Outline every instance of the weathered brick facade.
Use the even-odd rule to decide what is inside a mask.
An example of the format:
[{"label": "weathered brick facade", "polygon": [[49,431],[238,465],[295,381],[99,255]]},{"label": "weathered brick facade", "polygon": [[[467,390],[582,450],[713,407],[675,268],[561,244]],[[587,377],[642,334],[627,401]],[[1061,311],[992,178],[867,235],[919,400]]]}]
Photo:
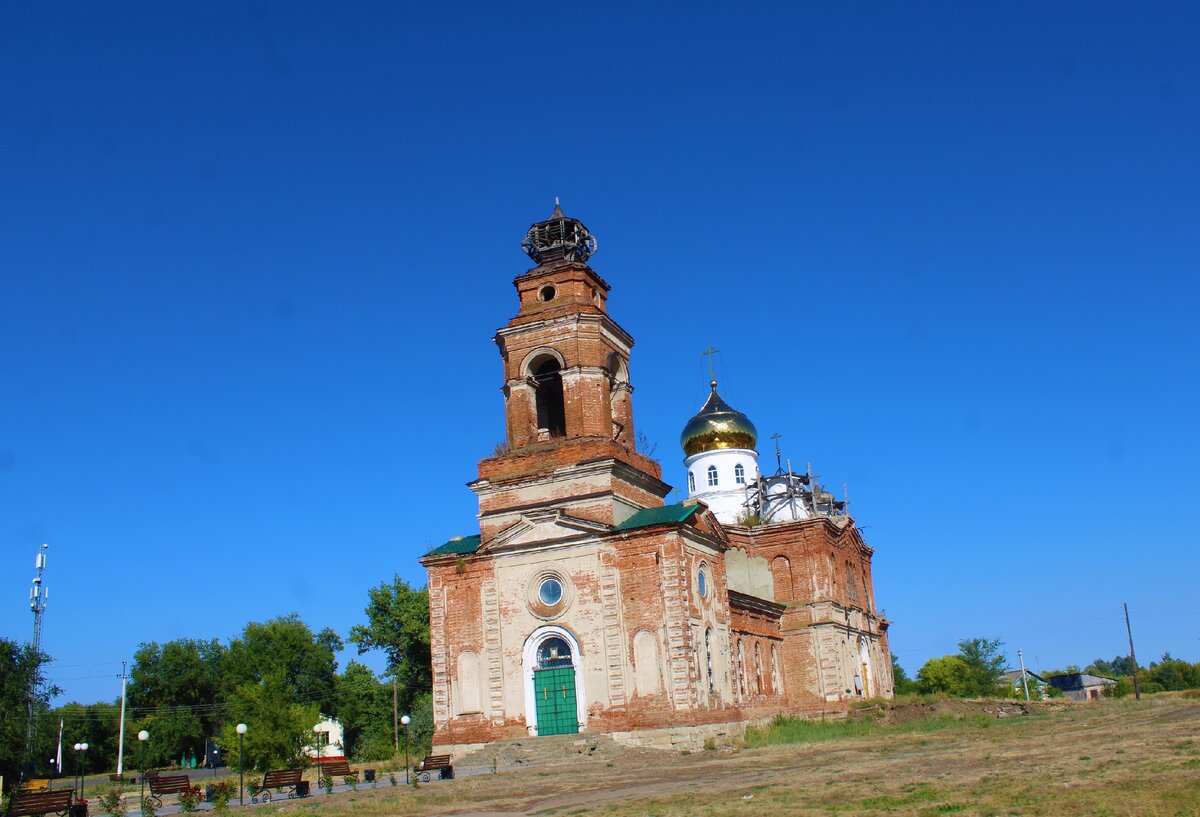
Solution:
[{"label": "weathered brick facade", "polygon": [[[606,314],[609,286],[588,266],[582,225],[558,212],[534,227],[539,265],[516,279],[520,311],[495,337],[503,359],[507,451],[481,461],[472,489],[479,497],[479,535],[452,540],[421,559],[429,571],[435,750],[561,729],[634,735],[662,729],[706,729],[791,712],[808,714],[843,709],[858,695],[891,695],[892,683],[885,622],[875,610],[871,573],[871,553],[850,518],[817,518],[750,528],[722,524],[699,502],[664,507],[665,485],[658,463],[634,451],[632,392],[628,372],[632,338]],[[737,553],[737,571],[727,576],[727,554]]]}]

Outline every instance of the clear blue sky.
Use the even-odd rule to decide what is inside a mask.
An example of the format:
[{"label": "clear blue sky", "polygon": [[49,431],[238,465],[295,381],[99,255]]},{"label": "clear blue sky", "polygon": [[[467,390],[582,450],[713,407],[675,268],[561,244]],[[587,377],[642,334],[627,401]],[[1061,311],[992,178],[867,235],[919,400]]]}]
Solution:
[{"label": "clear blue sky", "polygon": [[706,394],[703,347],[716,346],[723,395],[834,487],[848,482],[853,511],[875,551],[876,600],[895,621],[892,646],[910,671],[966,636],[998,636],[1042,670],[1127,652],[1120,603],[1130,602],[1143,663],[1164,653],[1200,660],[1197,620],[1197,238],[1200,233],[1200,14],[1195,4],[823,4],[631,5],[2,3],[0,22],[0,636],[28,638],[27,588],[37,544],[50,542],[46,644],[67,699],[115,698],[119,665],[142,641],[235,635],[245,623],[297,610],[310,625],[342,632],[362,621],[367,588],[398,574],[419,584],[424,549],[477,528],[467,480],[503,434],[500,360],[490,337],[516,310],[512,279],[530,266],[517,247],[528,224],[549,214],[555,194],[600,237],[594,266],[612,285],[611,312],[637,339],[631,367],[637,424],[657,444],[668,482],[683,483],[678,431]]}]

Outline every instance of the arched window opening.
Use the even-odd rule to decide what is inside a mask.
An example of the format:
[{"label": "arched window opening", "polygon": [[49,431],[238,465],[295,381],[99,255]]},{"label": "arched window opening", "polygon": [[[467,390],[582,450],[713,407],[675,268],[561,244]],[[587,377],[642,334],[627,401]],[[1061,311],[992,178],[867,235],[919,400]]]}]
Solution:
[{"label": "arched window opening", "polygon": [[778,659],[778,654],[774,644],[771,648],[772,691],[776,694],[782,694],[782,677],[780,671]]},{"label": "arched window opening", "polygon": [[715,692],[715,688],[711,646],[711,642],[712,630],[709,628],[705,630],[705,654],[707,677],[708,687],[710,694]]},{"label": "arched window opening", "polygon": [[744,666],[744,648],[742,639],[739,639],[737,645],[737,680],[739,696],[744,697],[746,694],[746,688]]},{"label": "arched window opening", "polygon": [[780,602],[792,600],[794,594],[790,562],[785,556],[776,556],[771,563],[775,600]]},{"label": "arched window opening", "polygon": [[746,485],[745,472],[744,466],[739,462],[734,468],[735,484]]},{"label": "arched window opening", "polygon": [[694,473],[689,471],[688,474],[688,485],[690,493],[695,493],[696,489],[696,485]]},{"label": "arched window opening", "polygon": [[554,358],[548,358],[533,368],[533,377],[536,389],[536,405],[538,429],[547,431],[550,437],[562,437],[566,435],[565,407],[562,380],[559,364]]},{"label": "arched window opening", "polygon": [[763,668],[761,655],[760,644],[756,642],[754,646],[754,657],[756,678],[755,678],[757,694],[763,695]]},{"label": "arched window opening", "polygon": [[569,645],[564,639],[555,637],[548,639],[539,645],[537,655],[539,669],[566,667],[572,666],[571,650]]},{"label": "arched window opening", "polygon": [[707,469],[707,485],[710,487],[715,487],[719,484],[717,468],[711,464]]}]

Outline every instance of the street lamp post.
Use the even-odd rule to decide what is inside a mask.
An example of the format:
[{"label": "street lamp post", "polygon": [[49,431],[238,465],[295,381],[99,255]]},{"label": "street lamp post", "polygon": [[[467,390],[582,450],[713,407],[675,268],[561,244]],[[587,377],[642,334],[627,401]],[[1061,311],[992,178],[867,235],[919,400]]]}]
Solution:
[{"label": "street lamp post", "polygon": [[140,748],[139,754],[139,758],[141,785],[140,803],[143,803],[145,799],[145,768],[144,755],[146,743],[149,737],[149,732],[146,730],[140,730],[137,736]]},{"label": "street lamp post", "polygon": [[74,743],[74,748],[76,752],[76,776],[78,780],[78,799],[83,801],[84,789],[85,761],[85,754],[89,747],[88,742]]},{"label": "street lamp post", "polygon": [[[323,778],[322,769],[322,762],[323,750],[322,746],[323,722],[314,726],[313,730],[316,736],[316,760],[318,768],[317,785],[319,789],[322,785]],[[328,736],[326,733],[326,740],[328,740]]]},{"label": "street lamp post", "polygon": [[244,796],[243,792],[244,782],[244,736],[248,728],[245,723],[238,723],[236,729],[239,739],[239,804],[244,806]]},{"label": "street lamp post", "polygon": [[72,784],[72,789],[75,790],[78,788],[80,761],[81,743],[76,742],[73,746],[76,760]]},{"label": "street lamp post", "polygon": [[409,741],[409,732],[408,727],[412,719],[408,715],[404,715],[401,719],[401,722],[404,727],[405,737],[406,780],[406,785],[410,784]]}]

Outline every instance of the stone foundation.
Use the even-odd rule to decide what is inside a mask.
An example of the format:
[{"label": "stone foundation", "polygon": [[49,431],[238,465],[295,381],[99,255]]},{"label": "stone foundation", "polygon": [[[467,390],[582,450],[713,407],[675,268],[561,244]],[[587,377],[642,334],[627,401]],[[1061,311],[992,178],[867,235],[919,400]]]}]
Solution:
[{"label": "stone foundation", "polygon": [[690,726],[683,726],[608,733],[620,745],[629,747],[670,751],[699,751],[705,749],[705,743],[710,741],[717,746],[728,745],[742,740],[748,727],[765,726],[771,722],[771,716],[752,720]]}]

